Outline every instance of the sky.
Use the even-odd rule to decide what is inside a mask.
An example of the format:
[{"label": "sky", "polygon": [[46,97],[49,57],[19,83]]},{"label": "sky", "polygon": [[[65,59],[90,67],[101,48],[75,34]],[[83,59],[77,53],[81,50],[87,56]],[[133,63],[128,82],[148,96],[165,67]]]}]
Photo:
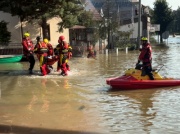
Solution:
[{"label": "sky", "polygon": [[[180,8],[180,1],[178,0],[166,0],[169,5],[169,8],[170,6],[172,10],[177,10],[179,5]],[[153,2],[154,4],[155,0],[141,0],[141,4],[142,4],[146,6],[150,6],[152,9],[154,7]]]}]

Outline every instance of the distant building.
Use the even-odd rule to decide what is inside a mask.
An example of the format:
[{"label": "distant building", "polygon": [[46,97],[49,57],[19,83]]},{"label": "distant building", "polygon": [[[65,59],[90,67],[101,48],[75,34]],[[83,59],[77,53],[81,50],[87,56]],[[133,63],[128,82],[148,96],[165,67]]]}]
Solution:
[{"label": "distant building", "polygon": [[[107,11],[109,10],[109,13],[106,13],[106,16],[103,16],[108,19],[109,18],[113,19],[113,17],[116,18],[117,21],[119,21],[120,29],[118,30],[123,31],[129,31],[133,29],[133,33],[130,37],[137,38],[138,28],[137,29],[138,17],[138,1],[136,0],[97,0],[91,0],[91,1],[95,7],[99,12],[100,14],[101,10],[108,12]],[[107,9],[108,7],[109,9]]]}]

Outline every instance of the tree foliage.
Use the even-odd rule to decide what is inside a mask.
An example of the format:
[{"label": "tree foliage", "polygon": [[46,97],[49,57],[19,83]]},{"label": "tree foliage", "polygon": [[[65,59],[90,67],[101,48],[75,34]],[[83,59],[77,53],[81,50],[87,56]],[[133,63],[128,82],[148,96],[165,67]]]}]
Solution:
[{"label": "tree foliage", "polygon": [[171,32],[169,33],[176,34],[180,34],[180,7],[178,7],[178,9],[173,11],[174,19],[170,24],[168,28],[168,30]]},{"label": "tree foliage", "polygon": [[7,29],[7,25],[8,23],[4,21],[1,21],[0,24],[0,45],[8,45],[9,41],[10,43],[11,34]]},{"label": "tree foliage", "polygon": [[96,21],[95,21],[91,18],[93,18],[93,16],[92,12],[88,11],[84,11],[83,14],[82,12],[80,16],[78,16],[78,20],[79,24],[80,25],[88,27],[92,27],[96,25]]},{"label": "tree foliage", "polygon": [[174,19],[171,8],[169,7],[167,2],[165,1],[167,0],[156,0],[154,3],[154,9],[153,13],[152,22],[156,24],[160,24],[160,30],[159,32],[160,36],[160,40],[161,44],[163,40],[162,37],[162,33],[164,33],[166,31],[167,27],[173,20]]},{"label": "tree foliage", "polygon": [[119,16],[120,18],[118,11],[117,13],[118,9],[117,2],[116,0],[104,0],[103,4],[102,2],[101,12],[103,16],[103,20],[100,22],[99,27],[99,37],[102,39],[108,39],[108,45],[107,47],[111,49],[112,49],[114,45],[111,44],[113,44],[111,38],[112,40],[112,36],[117,33],[118,30],[120,26]]},{"label": "tree foliage", "polygon": [[[120,27],[119,23],[119,19],[118,21],[119,17],[119,14],[117,13],[118,8],[117,10],[117,5],[115,4],[117,4],[115,0],[106,0],[106,1],[103,6],[103,9],[104,17],[106,20],[107,25],[110,24],[110,30],[113,32],[117,32],[119,25]],[[115,10],[116,12],[114,12]]]},{"label": "tree foliage", "polygon": [[175,15],[175,20],[174,18],[175,22],[175,32],[178,32],[180,35],[180,7],[178,7],[178,8]]}]

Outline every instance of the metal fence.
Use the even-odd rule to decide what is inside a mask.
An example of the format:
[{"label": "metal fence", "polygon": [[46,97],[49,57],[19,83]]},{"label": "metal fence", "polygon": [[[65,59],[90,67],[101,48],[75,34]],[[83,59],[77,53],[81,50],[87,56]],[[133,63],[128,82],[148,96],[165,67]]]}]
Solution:
[{"label": "metal fence", "polygon": [[118,41],[116,42],[114,42],[114,47],[118,48],[116,47],[121,48],[123,49],[127,47],[134,49],[136,49],[137,43],[137,38],[132,38],[128,39],[122,38],[124,39],[118,39]]},{"label": "metal fence", "polygon": [[9,43],[9,45],[0,45],[0,55],[12,55],[23,54],[23,49],[21,44],[19,43]]}]

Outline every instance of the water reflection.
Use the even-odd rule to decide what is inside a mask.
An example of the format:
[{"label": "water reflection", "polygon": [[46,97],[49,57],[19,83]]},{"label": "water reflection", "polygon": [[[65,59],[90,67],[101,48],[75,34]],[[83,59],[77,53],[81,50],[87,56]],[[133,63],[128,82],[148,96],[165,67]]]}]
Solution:
[{"label": "water reflection", "polygon": [[[104,121],[109,131],[109,133],[135,133],[133,132],[140,133],[149,133],[172,132],[167,128],[175,128],[179,125],[173,124],[169,122],[177,122],[177,119],[175,119],[178,114],[179,113],[175,113],[180,109],[177,105],[175,109],[174,107],[175,105],[180,102],[178,98],[180,96],[175,94],[180,91],[178,91],[178,87],[173,87],[175,88],[163,88],[153,89],[139,90],[117,91],[108,91],[106,95],[105,93],[99,97],[97,101],[102,105],[97,105],[101,112],[101,117]],[[166,127],[166,125],[170,126],[172,127]],[[165,123],[160,121],[166,121]],[[175,131],[175,132],[180,131],[179,130]],[[178,124],[180,123],[178,120]],[[168,120],[169,124],[167,121],[166,120]],[[170,96],[168,97],[165,96]]]}]

